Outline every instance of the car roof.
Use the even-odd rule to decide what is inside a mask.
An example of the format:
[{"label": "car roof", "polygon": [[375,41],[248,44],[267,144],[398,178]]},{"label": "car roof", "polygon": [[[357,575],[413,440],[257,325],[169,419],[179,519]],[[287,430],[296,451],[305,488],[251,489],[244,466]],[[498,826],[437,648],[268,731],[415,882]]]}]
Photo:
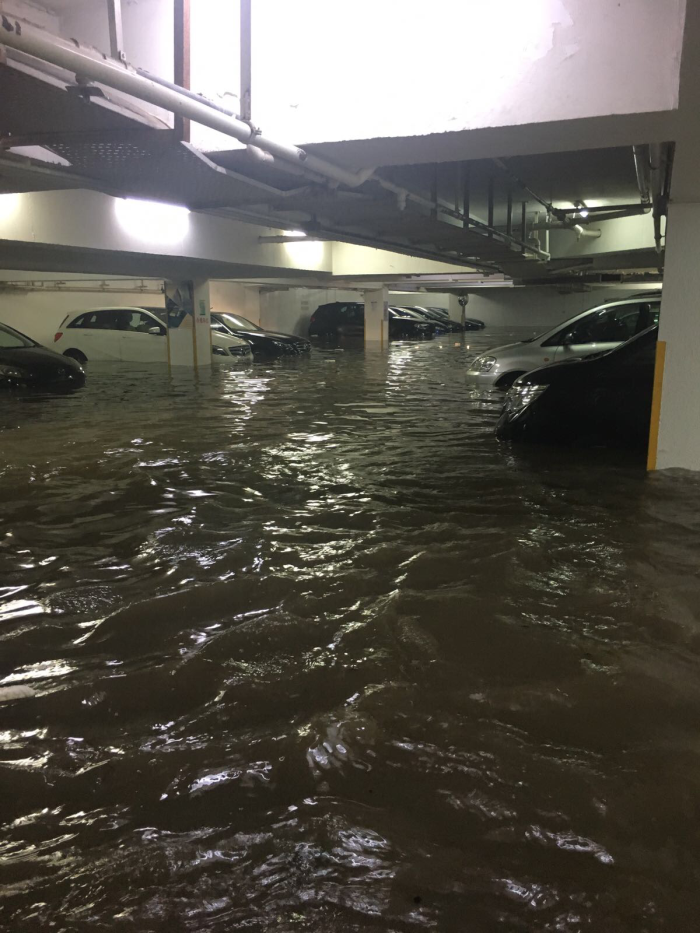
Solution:
[{"label": "car roof", "polygon": [[[156,314],[158,309],[141,306],[130,306],[123,304],[119,305],[105,306],[90,308],[86,308],[75,311],[69,313],[71,317],[76,317],[80,315],[104,311],[115,311],[119,310],[138,311],[143,311],[152,314]],[[161,310],[165,311],[165,307]]]},{"label": "car roof", "polygon": [[[573,324],[589,314],[591,314],[609,307],[617,306],[621,306],[626,304],[639,303],[640,299],[646,297],[651,297],[646,295],[637,295],[619,299],[615,298],[604,301],[585,310],[567,319],[561,321],[548,330],[537,335],[534,342],[547,339],[553,336],[566,327]],[[658,300],[660,301],[661,297],[659,293]]]}]

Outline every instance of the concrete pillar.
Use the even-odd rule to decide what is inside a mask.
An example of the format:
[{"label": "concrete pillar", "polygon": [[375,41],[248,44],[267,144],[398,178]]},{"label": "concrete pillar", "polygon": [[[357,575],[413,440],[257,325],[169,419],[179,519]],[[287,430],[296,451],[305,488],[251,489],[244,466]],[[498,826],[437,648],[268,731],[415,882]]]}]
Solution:
[{"label": "concrete pillar", "polygon": [[[665,267],[661,309],[659,339],[666,344],[656,456],[656,468],[680,467],[700,471],[700,314],[698,310],[700,291],[700,203],[670,204],[667,227]],[[652,415],[652,443],[654,435],[654,419]],[[649,457],[653,464],[653,450]]]},{"label": "concrete pillar", "polygon": [[365,343],[378,343],[383,346],[388,345],[388,288],[382,287],[377,289],[367,290],[363,292],[365,329]]},{"label": "concrete pillar", "polygon": [[171,366],[186,366],[196,368],[211,366],[212,353],[211,344],[210,311],[211,303],[209,281],[166,281],[165,286],[165,296],[168,330],[168,361]]}]

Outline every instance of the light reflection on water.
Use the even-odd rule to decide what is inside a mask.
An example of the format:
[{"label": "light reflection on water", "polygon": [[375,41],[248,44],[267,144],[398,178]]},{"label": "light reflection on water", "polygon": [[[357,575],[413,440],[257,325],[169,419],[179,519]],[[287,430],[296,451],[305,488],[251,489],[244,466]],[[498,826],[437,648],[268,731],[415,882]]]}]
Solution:
[{"label": "light reflection on water", "polygon": [[0,704],[0,930],[283,930],[686,930],[697,914],[700,695],[698,663],[700,484],[692,475],[647,476],[626,455],[509,449],[492,438],[501,395],[474,391],[463,379],[466,356],[510,336],[468,335],[469,350],[451,336],[426,344],[394,344],[388,352],[352,348],[316,351],[309,358],[169,377],[163,369],[92,367],[86,391],[58,398],[4,398],[0,414],[4,457],[0,469],[0,684],[32,686],[35,697]]}]

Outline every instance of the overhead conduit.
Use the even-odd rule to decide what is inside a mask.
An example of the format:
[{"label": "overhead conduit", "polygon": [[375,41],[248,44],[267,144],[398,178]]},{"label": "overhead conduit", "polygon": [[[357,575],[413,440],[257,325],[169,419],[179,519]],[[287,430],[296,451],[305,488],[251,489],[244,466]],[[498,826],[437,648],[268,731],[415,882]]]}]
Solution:
[{"label": "overhead conduit", "polygon": [[379,176],[373,167],[353,172],[295,146],[279,142],[263,135],[257,128],[195,93],[136,70],[126,63],[112,59],[97,51],[80,45],[76,40],[69,41],[43,32],[23,22],[3,16],[0,22],[0,44],[73,73],[79,80],[96,82],[220,132],[245,144],[252,156],[263,161],[279,159],[293,170],[317,181],[327,181],[355,188],[370,180],[394,195],[401,210],[408,201],[463,222],[467,220],[472,228],[488,232],[510,246],[526,250],[541,259],[549,259],[549,254],[529,244],[495,230],[442,203],[433,201]]},{"label": "overhead conduit", "polygon": [[73,42],[45,34],[38,30],[3,15],[0,30],[0,42],[13,49],[66,69],[81,78],[95,81],[227,135],[291,164],[350,187],[357,187],[369,178],[374,169],[353,172],[306,152],[298,147],[278,142],[265,136],[254,127],[226,113],[190,92],[183,93],[164,83],[154,81],[140,73],[127,64],[115,61]]}]

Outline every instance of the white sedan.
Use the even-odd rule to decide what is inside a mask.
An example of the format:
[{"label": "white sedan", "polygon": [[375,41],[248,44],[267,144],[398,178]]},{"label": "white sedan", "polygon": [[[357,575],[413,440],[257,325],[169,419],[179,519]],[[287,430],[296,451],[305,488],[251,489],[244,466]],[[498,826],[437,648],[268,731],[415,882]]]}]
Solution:
[{"label": "white sedan", "polygon": [[[54,338],[55,350],[82,363],[89,360],[102,361],[167,362],[167,329],[157,313],[144,308],[130,307],[105,307],[68,314],[63,320]],[[227,334],[212,331],[212,353],[214,358],[221,359],[248,361],[252,359],[250,344],[243,339]]]}]

